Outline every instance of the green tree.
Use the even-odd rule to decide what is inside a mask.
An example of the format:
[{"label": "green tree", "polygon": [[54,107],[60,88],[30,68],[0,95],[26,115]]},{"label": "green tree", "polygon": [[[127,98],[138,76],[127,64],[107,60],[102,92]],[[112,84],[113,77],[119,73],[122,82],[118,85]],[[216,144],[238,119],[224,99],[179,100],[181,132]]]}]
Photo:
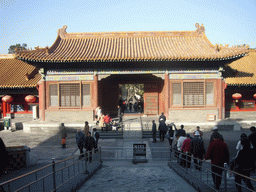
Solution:
[{"label": "green tree", "polygon": [[27,45],[28,44],[24,43],[21,45],[22,44],[11,45],[8,49],[8,54],[15,54],[15,50],[18,49],[18,50],[25,49],[26,51],[27,47]]},{"label": "green tree", "polygon": [[123,91],[124,95],[125,95],[126,99],[129,99],[135,96],[135,94],[142,96],[144,95],[144,84],[122,84],[124,85],[120,85],[120,87]]}]

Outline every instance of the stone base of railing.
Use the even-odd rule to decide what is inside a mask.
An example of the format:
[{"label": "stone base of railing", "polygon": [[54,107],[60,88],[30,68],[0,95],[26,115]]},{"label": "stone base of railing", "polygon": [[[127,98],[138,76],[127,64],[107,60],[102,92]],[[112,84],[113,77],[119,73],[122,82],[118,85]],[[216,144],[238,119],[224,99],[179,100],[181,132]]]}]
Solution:
[{"label": "stone base of railing", "polygon": [[29,156],[30,148],[26,146],[12,146],[10,147],[6,147],[7,151],[8,151],[9,161],[10,162],[8,167],[7,169],[8,173],[9,171],[18,170],[24,167],[28,167],[30,164],[30,160]]},{"label": "stone base of railing", "polygon": [[205,191],[210,192],[214,192],[215,190],[208,186],[204,183],[190,175],[191,174],[186,173],[186,171],[182,169],[178,166],[177,165],[176,163],[170,162],[169,161],[168,166],[180,176],[184,179],[192,186],[198,191],[200,192],[201,190],[201,192]]}]

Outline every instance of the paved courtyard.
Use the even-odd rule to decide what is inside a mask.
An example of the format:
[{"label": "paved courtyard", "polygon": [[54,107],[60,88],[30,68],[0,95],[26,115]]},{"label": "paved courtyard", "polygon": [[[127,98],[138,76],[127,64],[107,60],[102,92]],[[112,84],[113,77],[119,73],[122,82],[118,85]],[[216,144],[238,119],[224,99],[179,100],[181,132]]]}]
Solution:
[{"label": "paved courtyard", "polygon": [[[137,137],[137,132],[133,132],[132,130],[127,130],[131,136],[134,134],[135,138],[131,137],[127,139],[100,139],[99,144],[102,148],[103,167],[90,179],[82,187],[80,191],[86,190],[95,191],[114,191],[118,189],[125,191],[192,191],[195,190],[166,165],[169,157],[168,149],[169,145],[167,139],[163,142],[152,143],[152,138],[142,139]],[[77,146],[75,142],[75,133],[73,132],[68,133],[67,142],[67,148],[63,149],[61,147],[61,139],[60,134],[54,134],[47,132],[41,131],[30,133],[24,133],[23,130],[18,130],[13,132],[1,130],[0,135],[7,147],[9,146],[26,145],[31,148],[30,155],[30,167],[11,173],[0,179],[1,182],[11,179],[47,164],[51,163],[53,157],[58,161],[59,160],[68,158],[78,153]],[[131,148],[133,143],[145,143],[147,146],[147,155],[148,163],[140,164],[131,164],[132,152],[126,148]],[[250,134],[248,128],[240,131],[220,131],[228,145],[231,155],[233,157],[236,153],[235,147],[242,133]],[[210,135],[213,132],[209,129],[202,129],[204,132],[204,138],[206,149],[208,147]],[[115,151],[112,153],[107,153],[105,152],[111,148]],[[193,130],[191,128],[186,130],[191,134]],[[120,161],[120,158],[126,158],[130,160]],[[181,185],[177,185],[177,183],[182,183]],[[160,152],[165,149],[164,153]]]}]

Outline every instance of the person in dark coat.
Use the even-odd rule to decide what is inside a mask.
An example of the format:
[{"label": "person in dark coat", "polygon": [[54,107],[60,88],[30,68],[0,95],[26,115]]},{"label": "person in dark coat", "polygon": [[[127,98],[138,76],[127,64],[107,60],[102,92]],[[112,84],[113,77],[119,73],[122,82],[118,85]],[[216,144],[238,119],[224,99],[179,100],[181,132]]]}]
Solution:
[{"label": "person in dark coat", "polygon": [[162,111],[160,118],[159,116],[159,123],[163,123],[164,122],[165,124],[166,120],[166,117]]},{"label": "person in dark coat", "polygon": [[170,147],[172,148],[172,144],[174,139],[174,131],[172,127],[172,125],[169,125],[168,133],[169,135],[169,139],[168,137]]},{"label": "person in dark coat", "polygon": [[158,128],[159,132],[160,141],[164,141],[165,134],[167,129],[165,122],[162,121],[162,123],[161,121]]},{"label": "person in dark coat", "polygon": [[123,114],[121,109],[119,105],[117,106],[118,110],[118,114],[119,122],[120,124],[122,122],[122,118]]},{"label": "person in dark coat", "polygon": [[[254,155],[256,152],[256,128],[253,126],[251,127],[250,128],[251,133],[248,137],[248,138],[250,141],[252,145],[254,150]],[[254,169],[255,171],[256,165],[256,161],[255,164]]]},{"label": "person in dark coat", "polygon": [[251,133],[248,137],[248,138],[252,144],[254,149],[256,149],[256,128],[253,126],[251,127],[250,128]]},{"label": "person in dark coat", "polygon": [[177,136],[181,136],[185,137],[186,135],[186,131],[184,129],[184,125],[181,125],[181,129],[178,129],[176,135]]},{"label": "person in dark coat", "polygon": [[192,156],[193,154],[194,160],[195,168],[199,170],[200,172],[201,170],[201,169],[203,157],[205,153],[204,141],[203,140],[201,137],[201,134],[198,132],[197,131],[191,141],[191,146],[190,148]]},{"label": "person in dark coat", "polygon": [[218,128],[216,127],[214,127],[212,131],[214,132],[212,133],[210,139],[210,143],[214,140],[213,135],[214,134],[216,133],[220,135],[219,136],[220,140],[224,142],[223,136],[218,132]]},{"label": "person in dark coat", "polygon": [[156,134],[157,130],[156,129],[156,125],[155,120],[152,120],[152,131],[153,143],[157,142],[156,138]]},{"label": "person in dark coat", "polygon": [[[249,140],[250,139],[244,138],[242,139],[241,140],[241,144],[243,148],[239,151],[237,156],[235,160],[236,169],[234,171],[242,175],[247,176],[245,177],[243,177],[237,174],[235,174],[235,177],[236,187],[239,192],[242,191],[241,188],[241,180],[243,179],[243,180],[247,186],[247,187],[253,191],[254,191],[254,188],[250,180],[251,179],[246,178],[246,177],[250,177],[250,173],[254,167],[255,158],[254,151],[250,146],[251,144]],[[239,184],[240,184],[240,185],[236,185]]]},{"label": "person in dark coat", "polygon": [[207,152],[205,156],[205,160],[210,159],[211,159],[211,163],[212,165],[211,167],[213,180],[215,187],[216,190],[219,190],[221,183],[222,178],[221,176],[223,171],[224,165],[224,163],[228,163],[229,161],[229,151],[226,143],[222,141],[219,133],[215,132],[214,134],[213,132],[213,140],[209,145]]},{"label": "person in dark coat", "polygon": [[131,101],[130,100],[128,105],[129,107],[129,111],[132,112],[132,105],[133,105]]},{"label": "person in dark coat", "polygon": [[[247,177],[250,177],[250,173],[254,167],[255,157],[255,156],[251,154],[254,154],[254,150],[251,147],[250,139],[244,138],[242,139],[241,140],[241,144],[243,148],[239,151],[237,156],[235,160],[236,169],[234,171],[242,175],[243,175],[247,176],[245,177],[243,177],[237,174],[235,174],[235,181],[237,184],[236,184],[237,192],[238,191],[242,191],[241,189],[241,180],[243,179],[243,180],[247,186],[247,187],[253,191],[254,191],[254,188],[252,184],[250,179],[246,178]],[[240,184],[240,185],[237,185],[238,184]]]},{"label": "person in dark coat", "polygon": [[[242,145],[241,144],[241,140],[244,139],[248,139],[247,135],[244,133],[243,132],[240,136],[240,139],[237,144],[236,149],[238,152],[243,149]],[[253,150],[253,146],[250,141],[250,146]]]},{"label": "person in dark coat", "polygon": [[79,159],[82,159],[80,158],[84,157],[83,150],[84,145],[85,137],[84,133],[79,129],[78,131],[77,129],[76,138],[76,142],[78,147],[80,151],[80,155]]},{"label": "person in dark coat", "polygon": [[84,146],[87,151],[86,155],[87,157],[89,153],[89,162],[93,161],[92,160],[92,151],[94,147],[95,149],[95,141],[93,137],[91,136],[91,132],[88,132],[88,135],[85,139]]},{"label": "person in dark coat", "polygon": [[93,132],[92,137],[94,138],[95,142],[95,152],[98,151],[98,141],[100,136],[99,133],[98,133],[96,128],[93,128]]},{"label": "person in dark coat", "polygon": [[2,176],[4,174],[5,170],[8,166],[9,162],[9,159],[8,152],[4,143],[1,137],[0,140],[0,152],[1,156],[0,171],[0,176]]}]

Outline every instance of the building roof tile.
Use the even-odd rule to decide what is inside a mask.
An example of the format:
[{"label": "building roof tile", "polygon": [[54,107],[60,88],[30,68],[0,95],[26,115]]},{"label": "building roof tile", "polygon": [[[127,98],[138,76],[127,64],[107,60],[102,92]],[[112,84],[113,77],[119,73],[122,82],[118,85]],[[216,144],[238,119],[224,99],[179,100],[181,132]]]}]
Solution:
[{"label": "building roof tile", "polygon": [[194,31],[167,31],[145,32],[110,32],[78,33],[66,33],[67,26],[63,26],[63,28],[58,30],[58,35],[56,40],[50,48],[36,48],[36,50],[28,50],[18,51],[17,54],[18,59],[30,61],[45,62],[82,62],[123,61],[146,61],[165,60],[169,61],[176,60],[218,60],[229,59],[242,56],[248,52],[248,47],[231,47],[219,45],[212,45],[205,35],[205,30],[203,25],[196,24],[197,29]]},{"label": "building roof tile", "polygon": [[28,64],[24,62],[9,56],[7,57],[1,57],[0,55],[0,89],[11,88],[32,88],[36,87],[42,76],[38,73],[38,69],[33,66]]},{"label": "building roof tile", "polygon": [[237,86],[238,85],[245,85],[247,86],[252,85],[256,85],[256,50],[250,49],[248,55],[237,60],[232,62],[232,63],[227,66],[224,76],[226,77],[226,83],[229,85]]}]

